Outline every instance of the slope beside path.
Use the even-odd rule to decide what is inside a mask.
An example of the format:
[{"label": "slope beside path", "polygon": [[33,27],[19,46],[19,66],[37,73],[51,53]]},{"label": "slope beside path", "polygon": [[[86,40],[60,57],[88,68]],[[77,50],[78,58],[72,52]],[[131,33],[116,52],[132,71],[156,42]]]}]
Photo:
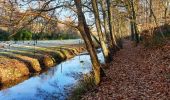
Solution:
[{"label": "slope beside path", "polygon": [[85,94],[82,99],[85,100],[170,100],[170,44],[168,44],[164,46],[159,48],[149,49],[144,48],[142,45],[136,46],[138,47],[133,47],[131,41],[125,40],[124,43],[124,49],[118,51],[114,58],[113,62],[107,65],[110,67],[106,70],[107,78],[103,78],[102,82],[99,86]]}]

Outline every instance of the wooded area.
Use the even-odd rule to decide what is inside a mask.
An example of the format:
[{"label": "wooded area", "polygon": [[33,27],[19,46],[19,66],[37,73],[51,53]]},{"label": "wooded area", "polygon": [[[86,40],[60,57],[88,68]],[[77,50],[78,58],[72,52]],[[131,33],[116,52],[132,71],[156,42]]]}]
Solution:
[{"label": "wooded area", "polygon": [[9,37],[4,37],[7,38],[18,37],[18,32],[25,30],[27,30],[33,33],[52,34],[56,35],[62,33],[79,34],[84,41],[86,48],[90,55],[93,69],[95,84],[99,85],[103,76],[107,76],[106,75],[105,67],[102,66],[98,59],[96,49],[94,45],[96,42],[100,45],[104,58],[106,64],[113,62],[113,68],[114,66],[114,57],[118,51],[124,48],[123,45],[125,39],[130,39],[132,42],[132,46],[137,47],[140,43],[148,47],[156,46],[160,47],[168,42],[170,38],[170,0],[43,0],[0,0],[0,27],[4,35],[9,34]]}]

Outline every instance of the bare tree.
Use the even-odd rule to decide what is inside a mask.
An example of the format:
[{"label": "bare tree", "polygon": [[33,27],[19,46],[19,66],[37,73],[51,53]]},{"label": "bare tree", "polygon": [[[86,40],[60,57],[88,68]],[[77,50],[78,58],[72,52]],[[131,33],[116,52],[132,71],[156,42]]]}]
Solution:
[{"label": "bare tree", "polygon": [[106,45],[104,38],[105,38],[105,34],[103,34],[101,27],[101,22],[100,21],[98,8],[97,1],[96,0],[92,0],[92,5],[95,18],[96,27],[98,34],[101,46],[104,56],[106,62],[110,62],[111,58],[110,52]]},{"label": "bare tree", "polygon": [[87,49],[90,54],[93,66],[93,69],[95,77],[95,83],[98,85],[99,84],[101,79],[99,78],[101,77],[100,74],[100,64],[98,59],[97,56],[93,42],[90,35],[90,31],[87,25],[84,14],[83,13],[81,4],[81,0],[73,0],[75,1],[76,9],[77,7],[78,22],[78,28],[81,34],[83,39],[84,39],[86,46]]}]

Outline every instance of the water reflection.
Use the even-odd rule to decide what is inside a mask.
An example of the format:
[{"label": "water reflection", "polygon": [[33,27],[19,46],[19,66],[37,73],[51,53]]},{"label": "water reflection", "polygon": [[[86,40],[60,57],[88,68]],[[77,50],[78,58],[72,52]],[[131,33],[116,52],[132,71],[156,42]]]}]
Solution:
[{"label": "water reflection", "polygon": [[[91,63],[89,55],[80,55],[82,56],[77,56],[54,67],[45,72],[40,75],[34,76],[23,82],[10,88],[6,89],[0,91],[0,100],[57,100],[55,99],[60,100],[66,99],[66,98],[69,94],[69,92],[72,88],[84,74],[88,73],[92,70],[91,65]],[[102,53],[99,53],[98,55],[100,60],[103,62],[103,58]]]},{"label": "water reflection", "polygon": [[61,70],[61,74],[62,72],[62,62],[61,65],[61,69],[60,67]]}]

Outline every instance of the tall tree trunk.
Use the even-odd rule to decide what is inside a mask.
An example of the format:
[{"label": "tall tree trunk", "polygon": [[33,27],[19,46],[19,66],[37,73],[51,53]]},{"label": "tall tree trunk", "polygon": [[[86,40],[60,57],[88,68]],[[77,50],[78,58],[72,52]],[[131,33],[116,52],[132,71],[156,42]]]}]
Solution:
[{"label": "tall tree trunk", "polygon": [[163,23],[167,24],[167,14],[168,8],[166,7],[164,12],[165,22]]},{"label": "tall tree trunk", "polygon": [[125,0],[124,2],[125,8],[126,6],[127,11],[129,14],[130,25],[131,35],[131,40],[134,41],[135,41],[135,37],[134,28],[133,19],[131,5],[131,1],[129,0]]},{"label": "tall tree trunk", "polygon": [[149,3],[149,23],[152,23],[152,0],[150,0]]},{"label": "tall tree trunk", "polygon": [[100,5],[101,3],[103,17],[104,23],[104,29],[106,36],[107,42],[110,42],[111,40],[111,38],[109,34],[109,26],[108,28],[109,23],[107,18],[108,18],[107,10],[106,1],[107,0],[100,0]]},{"label": "tall tree trunk", "polygon": [[166,1],[165,2],[165,11],[164,12],[165,22],[163,23],[167,24],[167,16],[169,13],[168,14],[169,10],[169,5],[170,1],[168,0]]},{"label": "tall tree trunk", "polygon": [[116,37],[114,33],[114,29],[113,16],[113,6],[111,2],[113,0],[107,0],[107,6],[108,12],[109,26],[110,33],[112,46],[112,53],[115,53],[119,48],[117,44]]},{"label": "tall tree trunk", "polygon": [[94,39],[96,43],[100,46],[100,42],[94,34],[90,31],[90,35],[92,36],[92,39]]},{"label": "tall tree trunk", "polygon": [[[162,31],[161,27],[159,27],[159,24],[156,17],[156,15],[154,13],[153,9],[152,9],[152,0],[150,0],[150,3],[149,4],[150,4],[150,12],[154,19],[154,22],[155,22],[157,28],[159,28],[159,31],[163,38],[165,38],[165,37]],[[151,4],[150,3],[151,3]]]},{"label": "tall tree trunk", "polygon": [[136,18],[136,14],[134,6],[134,0],[132,0],[131,3],[132,17],[133,21],[133,25],[134,29],[135,39],[136,43],[139,43],[139,36],[137,26]]},{"label": "tall tree trunk", "polygon": [[118,44],[121,50],[122,49],[123,49],[122,36],[122,25],[123,27],[122,23],[122,19],[120,19],[122,18],[118,19]]},{"label": "tall tree trunk", "polygon": [[98,34],[100,42],[104,56],[105,60],[105,62],[110,62],[111,61],[111,57],[110,52],[106,45],[104,38],[104,35],[101,28],[101,24],[99,16],[98,6],[97,5],[97,1],[96,0],[92,0],[92,5],[95,18],[95,21],[96,27]]},{"label": "tall tree trunk", "polygon": [[[109,20],[108,19],[107,6],[106,0],[100,0],[100,2],[102,9],[103,16],[104,24],[104,29],[106,36],[108,47],[111,54],[111,50],[113,49],[113,43],[111,42],[112,40],[112,38],[110,34],[109,27],[109,21],[108,23]],[[112,60],[112,57],[109,58]]]},{"label": "tall tree trunk", "polygon": [[131,40],[134,41],[135,39],[134,29],[134,25],[132,21],[132,17],[130,18],[130,22],[131,34]]},{"label": "tall tree trunk", "polygon": [[84,39],[86,46],[87,49],[90,54],[91,59],[93,67],[94,74],[95,80],[95,84],[97,85],[99,84],[101,79],[99,78],[101,77],[100,72],[100,65],[99,61],[97,57],[97,52],[96,54],[95,48],[93,42],[91,38],[90,31],[87,25],[84,14],[82,10],[81,0],[74,0],[77,10],[78,20],[79,27],[78,28],[81,34],[83,39]]},{"label": "tall tree trunk", "polygon": [[[111,53],[111,51],[113,48],[112,41],[111,43],[112,40],[109,29],[109,24],[108,20],[109,22],[108,18],[107,7],[107,1],[105,0],[100,0],[100,2],[102,9],[103,16],[104,24],[104,31],[106,35],[107,42],[110,53]],[[112,59],[112,57],[109,58]]]}]

